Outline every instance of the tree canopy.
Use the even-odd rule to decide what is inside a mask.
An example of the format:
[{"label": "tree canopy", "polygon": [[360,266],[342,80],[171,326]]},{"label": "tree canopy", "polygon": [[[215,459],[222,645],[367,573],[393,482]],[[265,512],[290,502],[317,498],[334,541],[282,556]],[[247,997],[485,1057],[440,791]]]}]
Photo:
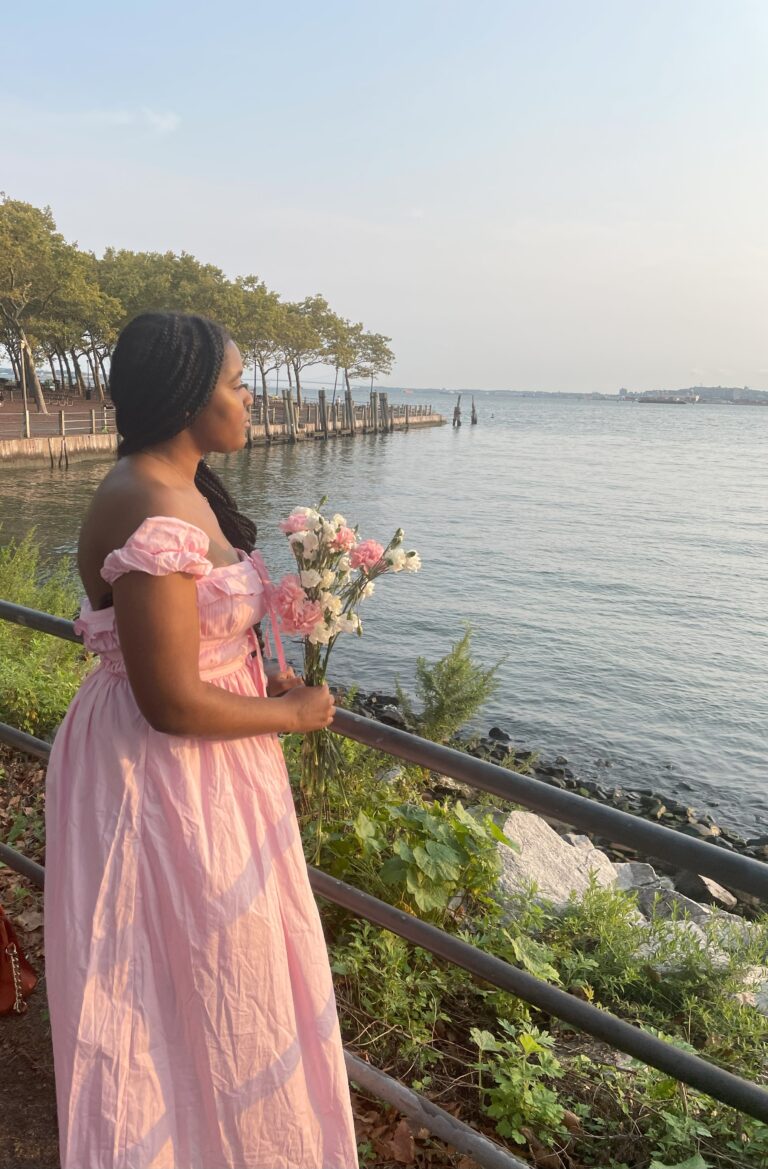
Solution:
[{"label": "tree canopy", "polygon": [[24,377],[40,411],[47,409],[36,369],[43,361],[50,366],[55,384],[87,397],[104,398],[109,358],[120,329],[142,311],[170,309],[207,315],[225,326],[241,350],[245,362],[257,372],[266,398],[268,375],[284,367],[301,404],[303,372],[313,365],[328,365],[350,385],[350,377],[372,379],[390,371],[394,359],[389,337],[367,331],[362,323],[353,323],[336,314],[322,295],[316,294],[297,302],[285,301],[254,274],[230,279],[215,265],[203,263],[187,252],[139,252],[108,247],[100,258],[66,241],[57,229],[51,210],[0,195],[0,352],[5,351],[18,381]]}]

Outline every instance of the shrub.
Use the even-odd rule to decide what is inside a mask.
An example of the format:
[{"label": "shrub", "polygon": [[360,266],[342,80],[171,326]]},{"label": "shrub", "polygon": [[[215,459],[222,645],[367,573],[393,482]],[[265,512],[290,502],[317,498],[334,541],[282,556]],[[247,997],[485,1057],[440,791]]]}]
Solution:
[{"label": "shrub", "polygon": [[[51,737],[90,666],[81,646],[4,621],[0,623],[0,720],[40,737]],[[35,541],[35,532],[30,532],[23,540],[0,546],[0,599],[59,616],[72,618],[77,610],[79,590],[71,563],[68,559],[59,559],[54,563],[43,561]]]}]

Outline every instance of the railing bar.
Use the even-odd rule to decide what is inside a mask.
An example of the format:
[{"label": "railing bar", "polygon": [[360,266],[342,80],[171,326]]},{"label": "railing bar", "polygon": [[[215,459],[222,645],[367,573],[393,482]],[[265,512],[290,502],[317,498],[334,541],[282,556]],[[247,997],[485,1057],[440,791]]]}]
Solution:
[{"label": "railing bar", "polygon": [[[341,709],[336,716],[333,729],[339,733],[390,754],[442,772],[511,802],[521,804],[541,814],[602,835],[613,842],[626,844],[637,851],[712,878],[740,891],[768,901],[768,866],[761,862],[695,839],[679,831],[659,825],[569,792],[562,791],[520,774]],[[83,640],[73,632],[73,622],[0,600],[0,617],[76,642]]]},{"label": "railing bar", "polygon": [[[551,985],[452,935],[308,865],[310,884],[316,894],[462,968],[526,1002],[625,1053],[763,1122],[768,1122],[768,1091],[652,1035]],[[44,879],[44,869],[5,844],[0,844],[0,861],[42,886]]]},{"label": "railing bar", "polygon": [[6,724],[0,722],[0,742],[40,759],[47,760],[50,754],[51,744]]},{"label": "railing bar", "polygon": [[348,1077],[366,1091],[391,1104],[414,1121],[417,1126],[424,1126],[433,1134],[463,1153],[470,1155],[483,1169],[531,1169],[530,1163],[524,1163],[492,1141],[423,1096],[356,1056],[345,1048],[344,1053]]},{"label": "railing bar", "polygon": [[768,1091],[654,1036],[543,981],[419,919],[314,868],[309,866],[310,882],[315,893],[461,967],[543,1011],[653,1067],[691,1086],[764,1122],[768,1122]]},{"label": "railing bar", "polygon": [[45,871],[43,867],[4,843],[0,842],[0,861],[14,871],[26,877],[39,887],[43,889]]},{"label": "railing bar", "polygon": [[8,602],[0,599],[0,619],[10,621],[28,628],[67,640],[82,644],[82,636],[74,633],[74,625],[72,621]]},{"label": "railing bar", "polygon": [[440,772],[509,801],[523,805],[544,816],[597,833],[613,842],[626,844],[636,851],[713,878],[729,886],[768,901],[768,865],[753,858],[730,852],[680,832],[572,793],[551,787],[543,782],[353,713],[338,709],[331,728],[338,733],[386,753]]},{"label": "railing bar", "polygon": [[[633,850],[714,879],[740,891],[768,901],[768,864],[695,839],[681,832],[598,803],[571,792],[562,791],[520,774],[344,710],[338,710],[333,727],[336,732],[392,755],[447,774],[454,778],[550,817],[604,836],[613,842],[629,845]],[[0,600],[0,617],[78,643],[83,640],[74,631],[72,622]]]}]

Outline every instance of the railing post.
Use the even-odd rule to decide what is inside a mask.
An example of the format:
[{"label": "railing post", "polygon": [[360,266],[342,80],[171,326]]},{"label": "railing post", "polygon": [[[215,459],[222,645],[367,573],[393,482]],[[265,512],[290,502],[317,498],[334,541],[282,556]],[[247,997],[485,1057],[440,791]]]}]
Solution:
[{"label": "railing post", "polygon": [[59,413],[59,433],[62,437],[66,435],[66,430],[65,413],[62,409]]},{"label": "railing post", "polygon": [[105,404],[102,408],[103,412],[103,432],[108,434],[108,417],[107,408]]},{"label": "railing post", "polygon": [[95,436],[97,433],[96,410],[94,409],[90,410],[91,417],[91,434]]},{"label": "railing post", "polygon": [[22,431],[22,436],[25,438],[31,438],[30,419],[30,413],[28,410],[24,410],[23,414]]}]

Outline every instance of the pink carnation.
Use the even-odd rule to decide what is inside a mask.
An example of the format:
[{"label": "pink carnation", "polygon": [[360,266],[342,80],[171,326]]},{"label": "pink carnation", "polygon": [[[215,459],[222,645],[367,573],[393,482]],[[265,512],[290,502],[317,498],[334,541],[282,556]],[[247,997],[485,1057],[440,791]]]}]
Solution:
[{"label": "pink carnation", "polygon": [[383,555],[384,549],[379,543],[372,539],[369,539],[362,542],[352,549],[350,556],[350,564],[353,569],[362,568],[369,572],[380,561]]},{"label": "pink carnation", "polygon": [[308,526],[308,521],[306,515],[299,513],[291,513],[285,520],[281,521],[279,525],[282,531],[287,534],[292,534],[299,531],[307,530]]},{"label": "pink carnation", "polygon": [[335,551],[346,552],[354,547],[356,537],[354,531],[348,527],[344,526],[339,528],[331,542],[331,548]]},{"label": "pink carnation", "polygon": [[274,592],[274,603],[286,633],[305,636],[312,632],[317,623],[323,619],[323,608],[319,602],[309,600],[297,575],[286,575]]}]

